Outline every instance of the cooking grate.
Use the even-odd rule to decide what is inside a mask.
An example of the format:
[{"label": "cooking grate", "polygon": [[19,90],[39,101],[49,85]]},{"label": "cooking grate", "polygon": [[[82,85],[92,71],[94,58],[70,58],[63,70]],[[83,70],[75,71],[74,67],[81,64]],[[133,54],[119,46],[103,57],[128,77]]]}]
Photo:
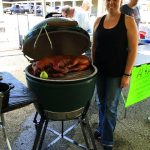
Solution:
[{"label": "cooking grate", "polygon": [[30,64],[30,68],[29,66],[28,71],[30,74],[31,75],[36,78],[39,79],[44,80],[48,80],[46,81],[50,80],[54,80],[52,81],[58,80],[65,81],[72,80],[73,81],[74,80],[83,79],[89,76],[94,72],[94,68],[91,66],[90,65],[89,69],[81,71],[74,72],[70,72],[61,77],[50,77],[47,79],[43,79],[39,77],[33,76],[32,73],[32,68]]},{"label": "cooking grate", "polygon": [[90,73],[94,72],[90,69],[87,70],[74,72],[70,72],[63,76],[64,77],[59,77],[55,78],[51,77],[48,79],[52,79],[55,80],[53,79],[62,80],[73,80],[83,78],[90,75],[92,74]]}]

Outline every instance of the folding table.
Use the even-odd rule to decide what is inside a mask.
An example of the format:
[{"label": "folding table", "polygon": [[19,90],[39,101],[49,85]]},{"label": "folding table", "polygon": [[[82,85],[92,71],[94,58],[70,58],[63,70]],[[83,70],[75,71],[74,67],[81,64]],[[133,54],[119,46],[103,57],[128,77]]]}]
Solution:
[{"label": "folding table", "polygon": [[[4,113],[5,113],[21,108],[26,106],[34,102],[36,98],[35,97],[33,93],[22,83],[11,74],[12,73],[6,72],[0,72],[0,75],[2,79],[0,82],[9,83],[10,83],[15,86],[14,87],[11,91],[10,89],[10,94],[8,106],[7,105],[4,109],[0,104],[0,125],[2,128],[4,135],[4,137],[7,143],[8,149],[11,150],[11,146],[7,136],[5,128],[5,124]],[[3,94],[1,92],[0,100],[2,100],[2,98]],[[2,104],[2,102],[0,103],[1,104]]]}]

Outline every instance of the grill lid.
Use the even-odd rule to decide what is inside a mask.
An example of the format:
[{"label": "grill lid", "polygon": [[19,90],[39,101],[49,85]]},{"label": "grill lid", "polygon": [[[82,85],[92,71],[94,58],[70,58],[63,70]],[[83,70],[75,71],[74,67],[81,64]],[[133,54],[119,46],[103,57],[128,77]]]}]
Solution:
[{"label": "grill lid", "polygon": [[25,36],[23,44],[23,53],[27,56],[33,59],[40,59],[46,56],[51,55],[80,55],[90,49],[90,39],[89,35],[86,31],[79,27],[77,22],[66,18],[52,17],[53,18],[48,18],[38,24],[32,28],[26,36]]}]

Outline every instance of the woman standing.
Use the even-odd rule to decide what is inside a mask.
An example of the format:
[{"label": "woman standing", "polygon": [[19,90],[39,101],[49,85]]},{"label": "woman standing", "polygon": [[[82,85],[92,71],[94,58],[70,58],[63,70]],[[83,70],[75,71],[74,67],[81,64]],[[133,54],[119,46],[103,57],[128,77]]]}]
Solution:
[{"label": "woman standing", "polygon": [[112,150],[114,142],[113,139],[113,135],[116,125],[117,109],[121,93],[121,89],[128,86],[133,65],[136,57],[138,44],[138,36],[136,24],[133,18],[129,16],[120,13],[120,7],[122,3],[122,0],[106,0],[106,8],[108,13],[105,15],[96,19],[94,26],[94,33],[93,38],[92,55],[93,63],[97,66],[98,70],[97,88],[97,92],[100,104],[99,107],[99,126],[97,132],[96,132],[104,148],[104,150]]}]

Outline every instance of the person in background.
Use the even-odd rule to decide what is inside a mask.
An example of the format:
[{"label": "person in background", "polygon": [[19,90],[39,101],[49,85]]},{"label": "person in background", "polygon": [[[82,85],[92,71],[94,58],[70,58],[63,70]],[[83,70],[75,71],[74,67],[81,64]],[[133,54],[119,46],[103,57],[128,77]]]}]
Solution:
[{"label": "person in background", "polygon": [[83,2],[81,6],[81,8],[85,11],[89,13],[90,16],[92,4],[91,0],[83,0]]},{"label": "person in background", "polygon": [[72,7],[68,5],[67,5],[63,7],[62,8],[62,16],[67,18],[71,18],[76,21],[78,22],[79,26],[85,30],[90,33],[91,31],[91,27],[88,13],[85,11],[80,7]]},{"label": "person in background", "polygon": [[[81,7],[84,11],[88,14],[90,27],[91,29],[89,30],[93,31],[93,23],[91,19],[90,20],[91,14],[92,3],[91,0],[83,0]],[[91,33],[92,35],[92,32]]]},{"label": "person in background", "polygon": [[139,28],[139,24],[141,19],[140,20],[141,16],[140,18],[140,12],[138,6],[137,8],[138,0],[130,0],[128,4],[126,4],[122,5],[121,9],[120,7],[121,13],[134,17],[135,20],[138,28]]},{"label": "person in background", "polygon": [[97,89],[97,93],[99,101],[99,125],[94,134],[96,138],[100,141],[103,146],[104,150],[112,150],[114,143],[113,135],[116,125],[117,114],[117,110],[122,88],[128,87],[129,83],[132,69],[136,57],[138,45],[138,38],[137,27],[134,19],[130,16],[121,13],[120,8],[123,0],[106,0],[106,6],[107,14],[101,17],[97,18],[94,24],[93,38],[92,53],[92,59],[93,63],[97,68],[98,70],[96,87]]}]

